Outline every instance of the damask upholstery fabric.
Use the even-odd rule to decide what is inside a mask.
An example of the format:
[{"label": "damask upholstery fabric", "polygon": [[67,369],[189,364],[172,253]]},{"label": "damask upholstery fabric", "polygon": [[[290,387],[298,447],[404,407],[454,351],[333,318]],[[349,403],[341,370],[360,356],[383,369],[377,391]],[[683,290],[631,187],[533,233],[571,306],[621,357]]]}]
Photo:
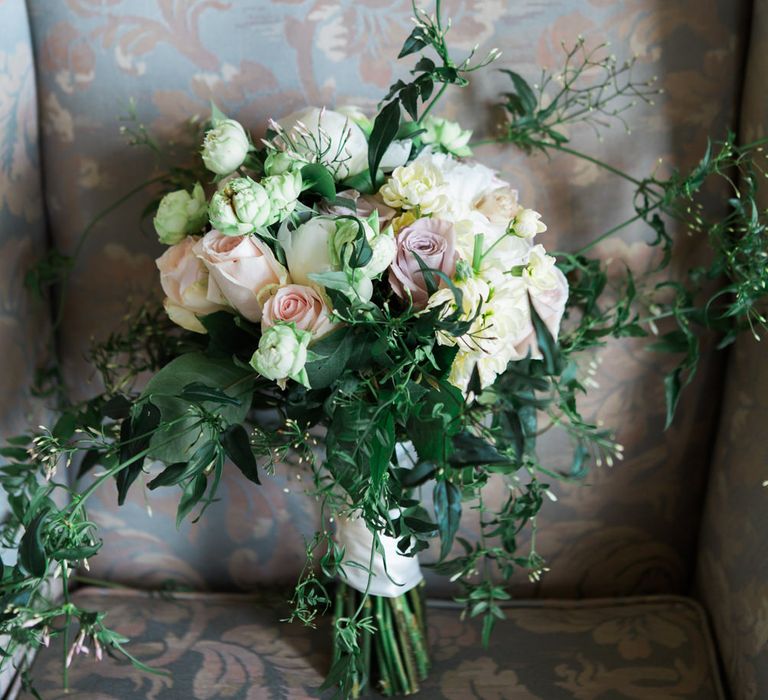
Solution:
[{"label": "damask upholstery fabric", "polygon": [[[47,201],[53,238],[69,252],[83,228],[103,207],[161,171],[164,163],[190,150],[186,119],[207,114],[210,99],[258,132],[269,116],[279,117],[304,104],[357,104],[371,110],[388,84],[408,69],[393,60],[409,28],[410,0],[246,0],[228,3],[221,0],[29,0],[39,70]],[[708,355],[671,431],[663,433],[663,365],[637,342],[626,342],[598,355],[600,389],[591,396],[588,410],[616,427],[628,459],[618,467],[594,470],[584,486],[554,486],[560,503],[544,508],[537,547],[553,568],[540,584],[515,583],[519,595],[597,595],[684,591],[689,583],[712,431],[720,385],[720,368]],[[707,135],[722,133],[733,123],[749,0],[620,0],[555,0],[543,3],[466,0],[446,0],[443,7],[454,19],[453,42],[463,52],[476,43],[503,48],[503,64],[536,79],[540,63],[555,68],[561,60],[561,46],[582,33],[591,45],[610,40],[620,60],[635,52],[641,76],[659,75],[665,92],[655,106],[639,105],[632,114],[633,138],[616,129],[607,132],[600,156],[641,175],[653,171],[661,155],[664,168],[691,166],[704,148]],[[230,473],[221,502],[210,509],[202,523],[176,532],[171,514],[176,494],[146,497],[155,515],[147,518],[140,487],[126,510],[103,496],[92,513],[105,530],[105,549],[91,562],[96,574],[127,582],[171,577],[198,588],[245,588],[296,575],[303,560],[302,538],[318,524],[314,503],[303,495],[296,470],[287,468],[258,490]],[[86,244],[67,295],[59,346],[71,388],[86,392],[91,374],[82,358],[92,336],[107,333],[126,310],[126,299],[137,304],[158,292],[153,258],[159,251],[149,222],[138,223],[147,195],[135,195],[101,221]],[[597,169],[569,158],[525,157],[510,150],[484,148],[479,155],[497,166],[520,190],[522,200],[545,214],[549,249],[575,248],[632,214],[628,187]],[[448,101],[442,112],[485,135],[495,126],[498,95],[505,87],[503,74],[490,70]],[[599,248],[604,258],[641,267],[651,264],[643,230]],[[118,121],[130,112],[128,99],[135,98],[135,116],[161,144],[174,143],[158,165],[150,148],[125,146],[125,136],[142,135],[136,121]],[[544,443],[546,466],[564,467],[566,437],[552,433]],[[595,149],[594,135],[587,128],[573,131],[574,146]],[[433,593],[448,592],[436,582]]]},{"label": "damask upholstery fabric", "polygon": [[[745,334],[737,343],[730,357],[727,383],[707,497],[697,578],[699,594],[709,609],[717,635],[724,666],[734,697],[743,700],[768,697],[768,516],[765,482],[768,477],[768,445],[764,437],[768,422],[768,364],[765,346]],[[742,110],[741,137],[745,144],[768,136],[768,94],[765,89],[768,72],[768,2],[760,0],[755,4]],[[759,199],[762,207],[768,206],[768,191],[762,182]]]},{"label": "damask upholstery fabric", "polygon": [[[508,620],[500,623],[488,649],[481,648],[479,623],[460,622],[458,609],[444,605],[430,607],[428,618],[433,670],[418,697],[427,700],[589,700],[596,698],[647,700],[723,700],[713,648],[701,609],[690,600],[668,596],[609,601],[552,601],[508,608]],[[315,629],[279,622],[284,609],[251,596],[196,594],[171,599],[154,595],[87,589],[76,594],[79,605],[108,610],[108,623],[136,639],[130,650],[155,668],[172,671],[172,678],[138,672],[129,665],[108,659],[98,663],[89,658],[76,659],[70,671],[70,692],[61,689],[61,650],[59,641],[39,656],[31,673],[44,700],[166,700],[184,698],[191,700],[297,700],[321,696],[317,691],[329,666],[328,619]],[[22,694],[19,700],[31,700],[32,695]]]},{"label": "damask upholstery fabric", "polygon": [[46,227],[42,195],[34,59],[26,7],[23,0],[6,0],[0,3],[0,173],[0,356],[3,360],[0,375],[0,429],[5,436],[26,428],[36,407],[30,400],[29,387],[48,350],[48,330],[49,310],[46,301],[36,299],[25,289],[24,278],[32,263],[44,255],[47,249]]}]

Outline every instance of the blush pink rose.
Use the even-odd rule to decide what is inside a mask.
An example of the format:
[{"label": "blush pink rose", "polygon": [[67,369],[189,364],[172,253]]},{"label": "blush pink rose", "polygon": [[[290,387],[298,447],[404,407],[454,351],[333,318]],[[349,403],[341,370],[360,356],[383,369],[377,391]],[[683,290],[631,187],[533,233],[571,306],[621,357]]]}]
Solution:
[{"label": "blush pink rose", "polygon": [[297,329],[310,332],[314,341],[330,332],[338,325],[331,321],[329,309],[324,300],[316,290],[307,286],[294,284],[290,284],[279,288],[265,303],[261,322],[263,331],[279,322],[294,323]]},{"label": "blush pink rose", "polygon": [[[531,285],[527,285],[527,290],[530,295],[531,303],[555,340],[557,340],[569,293],[568,281],[562,271],[557,268],[552,268],[553,284],[547,288],[537,288]],[[531,322],[528,328],[528,333],[514,343],[516,356],[521,359],[527,356],[530,351],[531,358],[540,359],[542,355],[538,345],[535,331]]]},{"label": "blush pink rose", "polygon": [[421,309],[426,307],[429,295],[426,280],[419,259],[430,269],[440,270],[449,277],[454,276],[458,257],[455,242],[454,226],[449,222],[437,219],[422,218],[401,230],[396,239],[396,253],[389,272],[389,282],[396,295],[405,300],[410,292],[414,307]]},{"label": "blush pink rose", "polygon": [[251,321],[260,321],[262,314],[262,302],[273,288],[288,283],[288,272],[276,259],[269,246],[256,236],[225,236],[215,229],[205,235],[194,247],[195,252],[208,270],[210,275],[208,290],[208,300],[219,303],[226,302],[238,311],[242,316]]},{"label": "blush pink rose", "polygon": [[169,247],[156,261],[160,274],[161,286],[166,295],[164,306],[171,320],[185,329],[204,334],[204,328],[197,317],[213,313],[222,309],[225,305],[209,300],[208,295],[209,276],[207,269],[195,254],[194,249],[199,237],[190,236],[185,238],[179,243]]}]

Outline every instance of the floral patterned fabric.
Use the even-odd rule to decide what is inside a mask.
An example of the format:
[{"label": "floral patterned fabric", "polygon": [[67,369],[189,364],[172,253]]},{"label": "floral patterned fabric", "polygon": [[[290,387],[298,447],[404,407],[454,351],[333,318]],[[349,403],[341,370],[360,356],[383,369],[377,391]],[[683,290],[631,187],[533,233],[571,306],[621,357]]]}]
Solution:
[{"label": "floral patterned fabric", "polygon": [[0,374],[0,427],[3,435],[26,428],[33,406],[30,400],[29,386],[46,353],[48,337],[47,324],[49,311],[46,302],[35,299],[24,287],[24,276],[29,267],[46,252],[47,244],[41,182],[34,60],[26,7],[23,0],[6,0],[0,3],[0,26],[2,30],[0,46],[0,355],[3,359],[3,370]]},{"label": "floral patterned fabric", "polygon": [[[729,370],[706,504],[705,518],[702,530],[697,582],[700,595],[710,611],[717,635],[724,666],[735,699],[750,700],[768,697],[768,546],[766,539],[768,528],[765,481],[768,477],[768,445],[763,437],[768,420],[768,364],[764,345],[745,335],[737,343],[729,359]],[[765,138],[768,133],[768,96],[765,85],[768,68],[768,3],[762,0],[755,3],[752,31],[741,118],[741,138],[745,143]],[[760,206],[768,207],[768,191],[761,182]]]},{"label": "floral patterned fabric", "polygon": [[[480,645],[480,624],[459,621],[459,610],[445,605],[430,607],[428,618],[433,670],[418,697],[431,700],[590,700],[597,698],[648,700],[723,700],[713,649],[701,611],[693,601],[679,598],[654,597],[585,603],[556,601],[508,608],[508,620],[499,624],[488,649]],[[86,589],[77,594],[78,604],[108,611],[108,623],[135,639],[129,649],[140,659],[158,669],[172,671],[172,677],[144,674],[123,663],[108,659],[96,664],[91,658],[76,658],[70,671],[70,692],[61,689],[61,647],[58,641],[37,658],[31,674],[44,700],[123,700],[218,699],[266,700],[315,698],[330,663],[327,618],[314,630],[278,621],[285,611],[276,603],[245,596],[205,594],[168,599],[153,595]],[[22,693],[19,700],[31,700],[32,695]]]},{"label": "floral patterned fabric", "polygon": [[[219,0],[29,0],[38,70],[50,231],[57,244],[71,251],[82,229],[101,209],[161,170],[149,148],[125,146],[125,137],[141,133],[135,121],[121,121],[134,97],[137,118],[161,143],[172,137],[181,154],[191,147],[185,122],[192,115],[206,116],[211,98],[224,110],[259,131],[269,116],[279,117],[304,104],[358,104],[371,110],[391,80],[406,73],[409,64],[393,60],[409,28],[410,0],[244,0],[236,3]],[[591,412],[617,428],[628,459],[612,469],[596,469],[585,486],[555,486],[560,503],[546,506],[540,522],[539,548],[553,571],[535,586],[522,578],[514,584],[520,595],[595,595],[685,591],[692,575],[696,537],[720,382],[720,366],[707,357],[671,431],[663,432],[663,365],[638,342],[627,341],[599,354],[598,390],[589,398]],[[665,91],[656,106],[638,106],[632,114],[633,137],[612,129],[599,149],[602,157],[641,175],[653,171],[661,155],[664,168],[690,166],[704,149],[707,135],[721,133],[733,124],[749,0],[684,0],[660,4],[642,0],[556,0],[546,3],[452,0],[442,3],[454,20],[453,44],[463,52],[476,43],[505,50],[502,63],[535,79],[540,64],[556,67],[561,60],[561,42],[572,43],[581,32],[591,45],[610,40],[620,59],[637,53],[640,75],[659,75]],[[199,588],[245,588],[296,575],[303,559],[302,538],[318,525],[314,502],[303,495],[296,469],[284,469],[259,490],[230,473],[222,501],[210,509],[202,523],[176,532],[171,514],[176,493],[148,498],[155,517],[144,515],[144,496],[137,488],[131,506],[121,510],[106,495],[95,505],[94,516],[104,528],[106,547],[92,563],[97,574],[123,581],[153,583],[168,576]],[[143,192],[128,199],[96,226],[84,249],[67,295],[59,346],[71,388],[85,392],[92,377],[83,357],[92,336],[107,333],[131,303],[141,303],[159,290],[152,258],[159,252],[149,221],[139,226],[139,213],[150,196]],[[549,159],[488,147],[478,153],[520,188],[522,198],[544,214],[551,249],[577,247],[631,214],[628,187],[595,168],[565,156]],[[486,135],[499,117],[494,107],[506,86],[501,72],[488,71],[441,107],[442,113]],[[635,229],[599,250],[618,265],[626,261],[640,268],[650,264],[645,231]],[[565,437],[553,433],[543,442],[547,467],[564,467]],[[573,130],[574,147],[597,148],[587,128]],[[449,593],[445,583],[434,583],[434,594]]]}]

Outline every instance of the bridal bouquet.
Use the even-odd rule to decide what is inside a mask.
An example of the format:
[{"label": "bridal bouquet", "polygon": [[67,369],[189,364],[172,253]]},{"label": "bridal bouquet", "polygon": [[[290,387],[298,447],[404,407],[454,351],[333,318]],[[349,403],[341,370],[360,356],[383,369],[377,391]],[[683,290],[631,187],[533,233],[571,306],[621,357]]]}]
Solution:
[{"label": "bridal bouquet", "polygon": [[[513,144],[531,153],[563,150],[636,184],[635,216],[577,251],[548,254],[546,226],[497,172],[472,159],[471,132],[432,113],[447,87],[467,85],[470,75],[499,57],[452,59],[438,5],[434,16],[415,9],[416,27],[404,43],[401,58],[421,52],[409,82],[396,81],[372,119],[355,108],[311,108],[268,123],[257,140],[245,126],[213,107],[194,167],[175,167],[161,179],[166,191],[154,209],[154,225],[165,250],[157,260],[164,312],[143,307],[126,328],[95,346],[91,357],[105,390],[83,403],[60,402],[54,425],[9,439],[0,478],[12,511],[0,534],[19,553],[16,564],[0,568],[2,654],[7,660],[19,646],[44,646],[52,634],[64,634],[68,666],[77,652],[121,654],[148,671],[98,613],[80,609],[68,599],[69,583],[102,546],[85,502],[103,484],[115,480],[120,504],[141,474],[148,473],[148,489],[171,487],[179,490],[178,520],[203,513],[215,500],[221,474],[230,462],[255,484],[291,460],[312,476],[307,491],[321,503],[322,527],[307,545],[307,564],[292,596],[292,619],[311,625],[323,612],[333,612],[334,660],[325,684],[349,698],[372,686],[389,695],[416,692],[429,667],[419,555],[436,543],[428,565],[461,585],[467,614],[482,618],[485,643],[509,596],[503,583],[519,568],[537,580],[547,569],[532,537],[522,552],[520,534],[535,520],[552,478],[579,479],[591,464],[622,459],[622,449],[609,432],[581,415],[577,398],[588,390],[590,373],[580,358],[612,337],[659,335],[652,348],[681,358],[665,379],[669,423],[681,391],[696,373],[701,330],[719,332],[724,347],[742,330],[766,326],[760,307],[766,293],[765,225],[754,203],[756,143],[738,147],[733,136],[712,145],[692,172],[637,179],[567,146],[567,126],[622,118],[626,99],[649,99],[655,88],[631,80],[631,64],[620,65],[577,42],[556,77],[546,72],[534,87],[512,70],[504,104],[509,119],[492,142]],[[588,251],[636,220],[647,224],[661,260],[650,276],[612,275]],[[666,229],[669,221],[682,221],[712,248],[710,263],[679,280],[667,270],[673,242]],[[561,473],[542,465],[536,452],[537,435],[550,427],[565,430],[575,443],[569,471]],[[726,217],[708,220],[697,199],[706,182],[719,177],[736,189]],[[481,537],[474,543],[457,534],[468,503],[480,520]],[[58,255],[33,272],[31,281],[67,281]],[[495,509],[482,499],[487,485],[499,484],[506,495]],[[52,577],[63,585],[63,600],[48,596]],[[77,463],[77,476],[70,485],[56,476]],[[80,626],[73,643],[68,636],[72,622]],[[725,288],[711,292],[716,279],[726,279]]]},{"label": "bridal bouquet", "polygon": [[[521,205],[512,186],[482,164],[463,159],[469,134],[453,123],[427,118],[422,124],[404,121],[397,107],[384,134],[360,112],[310,108],[270,125],[262,147],[255,148],[241,124],[216,113],[202,145],[202,160],[216,176],[216,186],[208,201],[201,184],[165,195],[154,220],[162,242],[172,244],[157,261],[168,316],[182,328],[211,337],[205,350],[180,355],[152,378],[132,410],[135,418],[153,420],[147,455],[169,464],[148,486],[182,485],[181,513],[212,496],[226,455],[251,479],[258,480],[245,420],[251,406],[273,406],[303,431],[322,425],[325,445],[324,471],[332,491],[336,527],[333,568],[351,589],[337,601],[337,655],[356,689],[370,676],[370,656],[347,638],[353,623],[374,637],[378,672],[387,691],[413,692],[427,668],[423,615],[419,602],[406,594],[422,581],[417,556],[437,532],[443,559],[451,550],[461,514],[462,468],[510,459],[491,446],[493,383],[509,367],[533,377],[546,351],[551,354],[569,293],[566,279],[537,237],[546,230],[538,213]],[[412,491],[426,482],[432,484],[436,521]],[[354,610],[363,603],[371,612],[355,622]]]}]

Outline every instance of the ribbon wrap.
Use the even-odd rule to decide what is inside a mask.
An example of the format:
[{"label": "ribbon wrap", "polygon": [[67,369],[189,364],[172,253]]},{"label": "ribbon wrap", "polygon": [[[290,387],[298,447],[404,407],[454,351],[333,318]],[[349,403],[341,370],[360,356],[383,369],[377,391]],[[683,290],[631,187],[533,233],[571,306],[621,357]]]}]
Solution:
[{"label": "ribbon wrap", "polygon": [[[423,579],[417,556],[405,556],[398,551],[396,539],[380,533],[379,538],[383,552],[377,551],[374,555],[370,568],[371,576],[369,585],[369,566],[371,562],[371,548],[373,544],[373,536],[362,517],[347,519],[338,518],[335,536],[337,543],[345,548],[345,555],[342,564],[342,577],[348,585],[362,593],[367,591],[370,595],[393,598],[403,595],[418,585]],[[398,443],[396,447],[396,457],[400,468],[411,468],[416,461],[415,452],[412,443]],[[399,511],[390,511],[392,517],[399,515]]]}]

